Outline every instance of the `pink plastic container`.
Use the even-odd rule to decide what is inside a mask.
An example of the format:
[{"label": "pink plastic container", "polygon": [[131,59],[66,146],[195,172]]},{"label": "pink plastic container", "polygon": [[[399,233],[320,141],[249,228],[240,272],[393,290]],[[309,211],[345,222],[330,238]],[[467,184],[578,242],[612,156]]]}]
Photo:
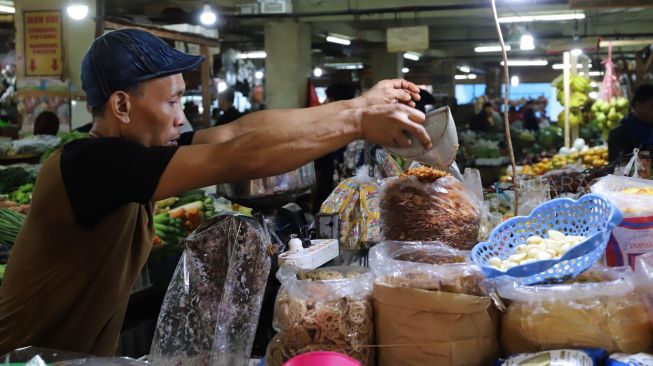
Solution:
[{"label": "pink plastic container", "polygon": [[284,363],[283,366],[361,366],[361,363],[350,357],[336,352],[329,352],[320,351],[316,352],[311,352],[299,355]]}]

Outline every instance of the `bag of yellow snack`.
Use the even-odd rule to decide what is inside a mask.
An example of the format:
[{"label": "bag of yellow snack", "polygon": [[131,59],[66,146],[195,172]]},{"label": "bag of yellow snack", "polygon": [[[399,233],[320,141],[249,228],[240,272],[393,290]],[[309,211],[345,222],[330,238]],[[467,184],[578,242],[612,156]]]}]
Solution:
[{"label": "bag of yellow snack", "polygon": [[630,265],[634,270],[637,256],[653,251],[653,181],[649,180],[613,175],[608,175],[595,183],[591,188],[592,193],[599,193],[608,198],[623,214],[624,219],[620,225],[613,229],[606,251],[605,261],[608,266],[617,266]]}]

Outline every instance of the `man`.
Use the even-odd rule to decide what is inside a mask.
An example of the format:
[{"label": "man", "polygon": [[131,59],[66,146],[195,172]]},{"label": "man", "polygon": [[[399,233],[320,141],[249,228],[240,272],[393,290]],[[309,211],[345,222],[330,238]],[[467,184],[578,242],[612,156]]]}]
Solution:
[{"label": "man", "polygon": [[187,191],[220,183],[276,175],[296,168],[358,138],[389,146],[404,147],[410,144],[405,132],[415,135],[423,145],[430,147],[431,143],[422,125],[425,117],[422,113],[395,101],[413,104],[411,99],[419,99],[416,86],[403,80],[382,81],[360,98],[308,109],[270,110],[250,114],[233,123],[182,135],[179,131],[185,120],[180,101],[185,88],[182,72],[195,68],[203,61],[202,57],[181,53],[146,31],[126,29],[111,32],[95,40],[82,61],[82,85],[94,115],[91,138],[71,142],[55,153],[42,165],[33,195],[32,207],[12,250],[0,293],[0,354],[28,345],[106,356],[114,355],[131,289],[150,252],[153,238],[152,202]]},{"label": "man", "polygon": [[533,101],[528,100],[523,108],[523,112],[524,124],[525,129],[532,131],[538,131],[540,128],[540,121],[535,114],[534,105]]},{"label": "man", "polygon": [[229,87],[218,95],[218,99],[219,109],[217,119],[216,126],[226,124],[235,121],[243,115],[234,107],[235,91],[233,88]]},{"label": "man", "polygon": [[632,99],[631,108],[631,113],[623,120],[621,124],[610,132],[608,140],[609,157],[609,161],[612,162],[631,154],[635,148],[650,151],[653,149],[653,85],[643,85],[638,87]]},{"label": "man", "polygon": [[[316,181],[312,191],[312,213],[315,214],[319,212],[322,204],[328,197],[334,188],[334,176],[336,169],[336,161],[341,161],[344,154],[344,148],[342,148],[316,159],[314,162]],[[324,103],[330,103],[340,101],[353,99],[356,95],[356,89],[352,83],[335,83],[326,88],[325,92],[327,97]]]}]

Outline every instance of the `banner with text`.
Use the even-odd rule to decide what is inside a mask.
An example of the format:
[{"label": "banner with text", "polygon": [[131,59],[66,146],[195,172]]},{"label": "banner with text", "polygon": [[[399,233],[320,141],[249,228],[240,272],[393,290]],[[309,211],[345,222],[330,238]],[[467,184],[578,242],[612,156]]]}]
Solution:
[{"label": "banner with text", "polygon": [[23,11],[24,18],[25,68],[26,76],[50,76],[61,75],[62,71],[62,24],[60,11]]}]

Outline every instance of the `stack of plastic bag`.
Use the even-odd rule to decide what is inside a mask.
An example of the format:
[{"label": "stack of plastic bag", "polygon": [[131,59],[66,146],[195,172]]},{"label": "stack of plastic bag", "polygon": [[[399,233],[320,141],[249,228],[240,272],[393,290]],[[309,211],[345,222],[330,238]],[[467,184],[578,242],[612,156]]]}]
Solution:
[{"label": "stack of plastic bag", "polygon": [[270,239],[266,231],[252,218],[234,214],[222,214],[212,218],[196,229],[183,243],[185,249],[171,281],[162,306],[155,332],[149,357],[150,362],[159,365],[224,365],[244,366],[248,364],[270,267],[270,260],[267,251]]}]

